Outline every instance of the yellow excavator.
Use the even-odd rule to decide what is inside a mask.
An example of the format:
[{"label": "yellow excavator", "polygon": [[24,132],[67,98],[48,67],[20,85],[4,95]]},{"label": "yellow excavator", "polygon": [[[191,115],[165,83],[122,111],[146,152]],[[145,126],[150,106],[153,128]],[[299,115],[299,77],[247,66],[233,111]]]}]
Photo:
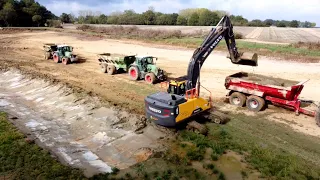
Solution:
[{"label": "yellow excavator", "polygon": [[[178,81],[171,80],[168,84],[167,92],[160,92],[150,95],[145,98],[145,109],[147,118],[154,121],[158,125],[169,127],[173,127],[180,123],[185,121],[196,115],[207,112],[212,108],[211,99],[207,100],[199,96],[200,94],[200,71],[203,64],[207,58],[217,45],[224,37],[229,53],[228,59],[229,57],[232,63],[240,65],[257,66],[258,55],[254,53],[239,53],[237,49],[233,31],[233,27],[228,16],[224,16],[214,28],[210,32],[201,45],[195,50],[189,63],[186,80]],[[191,123],[196,128],[197,124]]]}]

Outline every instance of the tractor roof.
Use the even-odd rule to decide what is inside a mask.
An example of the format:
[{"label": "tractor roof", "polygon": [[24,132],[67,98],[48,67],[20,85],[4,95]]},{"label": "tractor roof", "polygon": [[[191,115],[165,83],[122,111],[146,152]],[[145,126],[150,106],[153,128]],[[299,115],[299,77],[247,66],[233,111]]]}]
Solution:
[{"label": "tractor roof", "polygon": [[153,56],[149,55],[140,55],[135,57],[142,59],[140,58],[152,57],[153,59]]},{"label": "tractor roof", "polygon": [[57,45],[57,47],[71,47],[68,45]]}]

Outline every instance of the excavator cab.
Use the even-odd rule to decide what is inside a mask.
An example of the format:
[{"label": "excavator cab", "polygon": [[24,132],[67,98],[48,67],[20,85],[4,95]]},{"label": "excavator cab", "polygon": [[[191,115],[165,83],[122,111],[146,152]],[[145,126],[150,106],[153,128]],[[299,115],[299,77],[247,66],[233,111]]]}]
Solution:
[{"label": "excavator cab", "polygon": [[186,92],[186,81],[177,81],[171,80],[168,86],[167,91],[170,94],[175,94],[177,95],[184,96]]}]

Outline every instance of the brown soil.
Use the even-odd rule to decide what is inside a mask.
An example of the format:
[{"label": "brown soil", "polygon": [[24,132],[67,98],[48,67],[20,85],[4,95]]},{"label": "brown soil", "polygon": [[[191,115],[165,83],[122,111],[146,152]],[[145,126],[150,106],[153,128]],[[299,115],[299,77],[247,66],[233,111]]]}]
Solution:
[{"label": "brown soil", "polygon": [[[138,43],[134,41],[126,41],[103,39],[102,37],[91,39],[87,36],[66,34],[65,33],[49,31],[24,31],[7,34],[5,33],[0,33],[0,66],[2,69],[11,68],[17,68],[27,75],[42,78],[49,80],[53,83],[62,83],[74,89],[74,91],[84,92],[89,95],[96,95],[120,109],[123,108],[133,113],[140,114],[144,114],[144,97],[149,94],[160,90],[160,85],[151,86],[141,81],[131,81],[127,74],[118,74],[111,76],[100,72],[97,58],[97,54],[105,52],[109,52],[119,54],[136,54],[141,55],[146,54],[155,56],[159,58],[157,64],[162,68],[168,72],[170,76],[174,78],[186,75],[188,63],[193,51],[183,48],[167,47],[143,43]],[[225,78],[231,74],[241,71],[245,71],[249,73],[259,74],[296,81],[301,81],[306,79],[310,79],[302,93],[300,98],[312,99],[320,102],[320,94],[317,92],[320,87],[319,72],[320,64],[315,63],[311,64],[305,64],[271,60],[264,57],[260,57],[259,66],[255,68],[234,65],[225,57],[226,53],[214,52],[208,58],[202,69],[201,80],[203,86],[210,90],[214,100],[219,100],[225,96],[225,91],[224,84]],[[42,45],[45,43],[64,43],[72,45],[76,54],[78,54],[83,60],[79,63],[67,65],[57,64],[50,60],[44,60],[43,56]],[[311,121],[305,121],[306,116],[299,116],[294,119],[303,127],[306,123],[312,127],[318,128],[312,118],[307,117]],[[293,112],[289,112],[282,117],[291,120]],[[206,95],[210,94],[204,90],[201,90]],[[230,108],[228,110],[238,110]],[[309,134],[309,130],[304,132]]]}]

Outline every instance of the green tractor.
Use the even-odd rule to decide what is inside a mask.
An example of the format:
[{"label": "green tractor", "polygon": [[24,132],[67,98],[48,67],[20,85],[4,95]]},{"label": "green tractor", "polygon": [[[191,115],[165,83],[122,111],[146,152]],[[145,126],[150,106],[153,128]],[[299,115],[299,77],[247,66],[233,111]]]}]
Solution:
[{"label": "green tractor", "polygon": [[101,68],[102,73],[107,73],[111,75],[115,74],[115,73],[123,71],[123,72],[127,72],[132,80],[136,80],[143,79],[149,84],[153,84],[158,81],[162,81],[166,80],[166,76],[164,71],[158,67],[156,65],[157,58],[152,56],[137,56],[133,55],[127,56],[113,56],[109,53],[105,53],[103,54],[99,54],[98,56]]},{"label": "green tractor", "polygon": [[42,47],[44,47],[44,58],[47,60],[52,59],[55,61],[53,62],[59,63],[61,62],[66,65],[74,62],[78,61],[78,57],[77,56],[73,54],[73,49],[71,46],[63,45],[50,44],[46,44]]}]

